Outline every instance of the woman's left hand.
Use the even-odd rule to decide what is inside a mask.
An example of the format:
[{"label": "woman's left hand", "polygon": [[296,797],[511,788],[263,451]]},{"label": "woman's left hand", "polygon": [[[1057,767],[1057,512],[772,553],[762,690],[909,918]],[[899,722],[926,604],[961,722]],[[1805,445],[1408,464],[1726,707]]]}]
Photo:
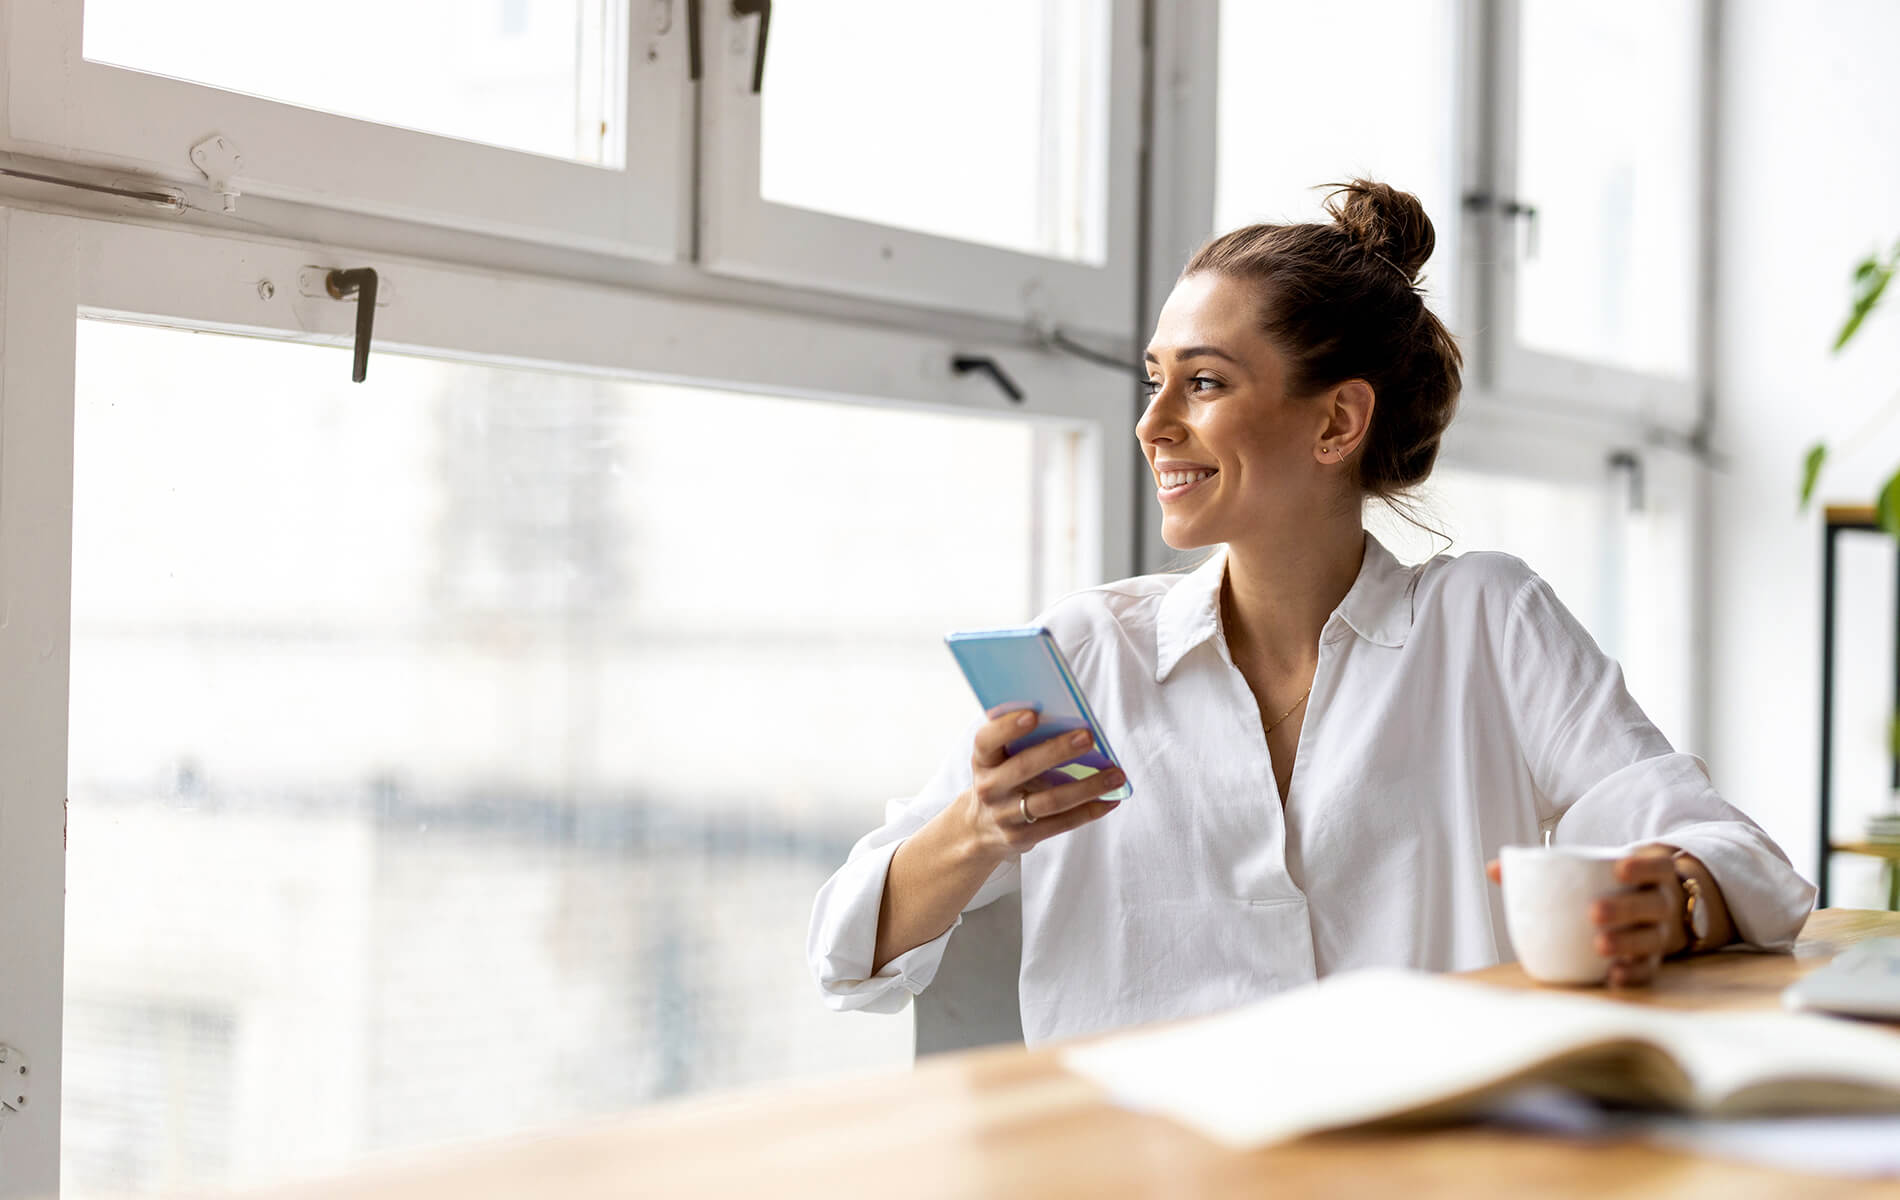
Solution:
[{"label": "woman's left hand", "polygon": [[[1611,960],[1608,983],[1616,987],[1643,986],[1653,981],[1663,958],[1680,952],[1688,945],[1688,934],[1683,924],[1684,895],[1672,858],[1675,848],[1655,843],[1638,848],[1615,864],[1616,878],[1632,890],[1590,902],[1589,917],[1596,928],[1596,950]],[[1492,882],[1501,882],[1500,864],[1494,859],[1486,867]]]}]

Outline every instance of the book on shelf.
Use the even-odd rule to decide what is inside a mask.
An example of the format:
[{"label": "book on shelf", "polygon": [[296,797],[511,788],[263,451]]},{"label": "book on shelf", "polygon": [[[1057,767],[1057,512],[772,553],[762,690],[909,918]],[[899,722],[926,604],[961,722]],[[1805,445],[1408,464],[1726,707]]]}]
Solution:
[{"label": "book on shelf", "polygon": [[1125,1107],[1167,1115],[1231,1147],[1248,1148],[1324,1131],[1361,1126],[1446,1120],[1493,1107],[1522,1084],[1554,1084],[1620,1104],[1723,1116],[1813,1112],[1900,1112],[1900,1027],[1773,1011],[1738,1013],[1677,1012],[1553,990],[1514,990],[1423,972],[1380,968],[1343,973],[1228,1013],[1107,1037],[1062,1051],[1062,1062]]}]

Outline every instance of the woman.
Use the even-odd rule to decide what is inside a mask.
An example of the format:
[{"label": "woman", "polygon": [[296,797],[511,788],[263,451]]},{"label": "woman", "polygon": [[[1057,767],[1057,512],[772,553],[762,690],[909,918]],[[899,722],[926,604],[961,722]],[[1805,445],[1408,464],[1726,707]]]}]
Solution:
[{"label": "woman", "polygon": [[[1476,553],[1404,567],[1361,526],[1365,500],[1396,495],[1426,479],[1460,391],[1461,353],[1413,286],[1435,236],[1416,197],[1360,179],[1329,198],[1330,225],[1249,226],[1210,241],[1189,262],[1161,313],[1147,359],[1151,402],[1135,430],[1157,483],[1164,539],[1174,548],[1224,546],[1192,574],[1140,576],[1065,596],[1037,619],[1054,632],[1134,786],[1124,803],[1097,799],[1122,781],[1117,771],[1046,789],[1035,778],[1078,750],[1052,741],[1009,757],[1003,747],[1034,724],[1015,711],[981,722],[904,813],[862,840],[816,898],[808,954],[830,1006],[894,1012],[930,982],[961,913],[1020,887],[1025,917],[1019,1002],[1027,1042],[1218,1010],[1343,969],[1382,964],[1463,971],[1507,956],[1494,856],[1501,845],[1555,842],[1628,847],[1617,871],[1634,890],[1590,908],[1614,986],[1648,983],[1662,958],[1737,942],[1786,949],[1814,897],[1769,837],[1714,792],[1699,760],[1674,751],[1627,694],[1620,673],[1530,568],[1506,554]],[[1685,916],[1685,880],[1709,920],[1694,931]]]}]

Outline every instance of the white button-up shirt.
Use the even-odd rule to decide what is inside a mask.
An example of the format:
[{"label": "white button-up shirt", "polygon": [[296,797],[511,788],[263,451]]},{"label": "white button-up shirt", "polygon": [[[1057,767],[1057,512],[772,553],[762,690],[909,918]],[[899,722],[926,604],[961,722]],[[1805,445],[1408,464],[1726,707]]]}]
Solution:
[{"label": "white button-up shirt", "polygon": [[[1509,958],[1500,894],[1484,866],[1506,844],[1564,843],[1627,846],[1662,840],[1695,854],[1718,881],[1742,939],[1763,948],[1790,946],[1815,896],[1764,832],[1716,793],[1699,758],[1675,752],[1626,691],[1620,671],[1524,562],[1504,554],[1471,553],[1406,567],[1369,534],[1357,580],[1321,631],[1317,668],[1283,810],[1254,695],[1231,659],[1219,613],[1225,550],[1194,571],[1122,580],[1063,597],[1037,619],[1053,632],[1131,782],[1133,795],[1105,817],[1044,842],[995,870],[964,911],[1021,888],[1024,926],[1019,996],[1027,1043],[1220,1010],[1348,968],[1378,965],[1464,971]],[[894,850],[970,785],[972,740],[979,718],[916,799],[860,842],[816,897],[807,955],[829,1006],[894,1013],[931,982],[956,926],[872,972],[882,891]]]}]

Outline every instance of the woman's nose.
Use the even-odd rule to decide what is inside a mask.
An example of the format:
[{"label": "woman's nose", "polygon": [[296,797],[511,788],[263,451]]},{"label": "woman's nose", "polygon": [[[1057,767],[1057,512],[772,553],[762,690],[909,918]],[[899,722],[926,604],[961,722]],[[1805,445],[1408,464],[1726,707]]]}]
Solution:
[{"label": "woman's nose", "polygon": [[1147,408],[1138,420],[1135,430],[1138,440],[1144,444],[1160,441],[1175,440],[1169,436],[1177,428],[1171,406],[1164,391],[1157,391],[1149,401]]}]

